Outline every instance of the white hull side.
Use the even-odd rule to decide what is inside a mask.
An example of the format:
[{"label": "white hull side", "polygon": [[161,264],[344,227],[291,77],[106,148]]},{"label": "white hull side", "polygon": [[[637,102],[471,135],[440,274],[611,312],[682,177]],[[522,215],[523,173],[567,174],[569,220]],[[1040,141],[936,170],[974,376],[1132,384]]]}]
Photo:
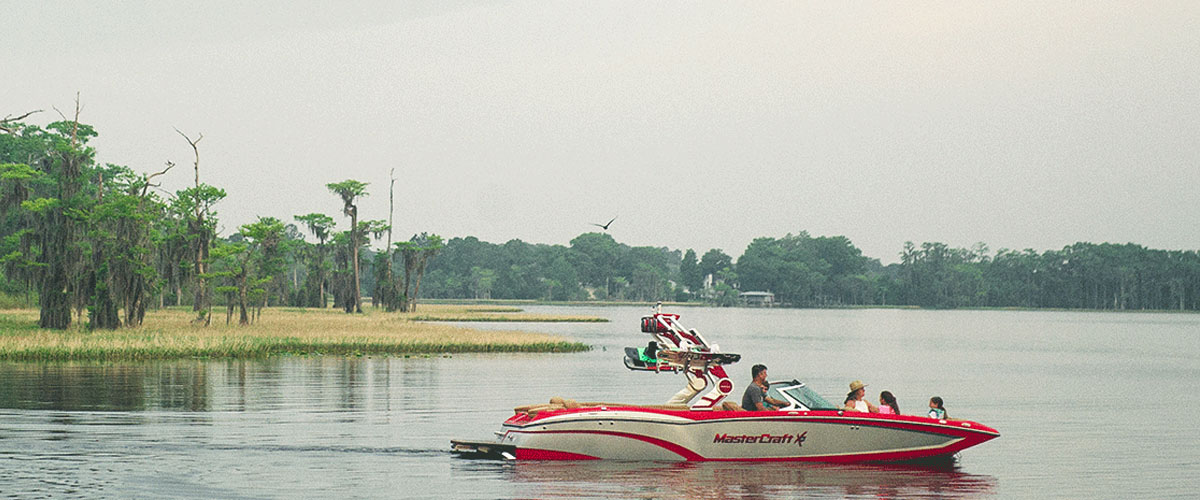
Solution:
[{"label": "white hull side", "polygon": [[951,448],[964,437],[946,433],[945,427],[932,420],[927,424],[827,416],[813,416],[783,413],[729,418],[695,420],[667,414],[616,410],[600,410],[553,416],[523,425],[506,425],[503,442],[521,449],[548,451],[602,459],[633,460],[814,460],[869,456],[882,460],[920,455],[929,456]]}]

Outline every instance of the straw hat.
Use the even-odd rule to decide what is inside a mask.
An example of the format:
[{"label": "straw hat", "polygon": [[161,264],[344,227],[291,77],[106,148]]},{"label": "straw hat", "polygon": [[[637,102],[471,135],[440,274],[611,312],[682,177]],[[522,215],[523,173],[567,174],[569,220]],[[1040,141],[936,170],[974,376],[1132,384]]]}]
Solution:
[{"label": "straw hat", "polygon": [[859,380],[856,380],[850,383],[850,391],[852,392],[859,391],[857,390],[862,389],[867,386]]}]

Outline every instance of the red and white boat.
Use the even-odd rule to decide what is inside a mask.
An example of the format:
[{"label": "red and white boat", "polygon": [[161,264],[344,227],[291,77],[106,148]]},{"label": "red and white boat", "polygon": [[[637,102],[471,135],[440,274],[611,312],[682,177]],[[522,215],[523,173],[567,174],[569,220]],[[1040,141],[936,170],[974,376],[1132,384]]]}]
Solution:
[{"label": "red and white boat", "polygon": [[[846,463],[947,462],[959,451],[1000,436],[995,429],[973,421],[842,411],[796,380],[771,382],[768,395],[790,404],[779,411],[745,411],[736,404],[721,401],[733,391],[733,384],[721,366],[739,361],[740,355],[720,352],[717,345],[708,343],[698,332],[681,327],[678,315],[658,311],[642,319],[642,330],[656,338],[646,349],[626,348],[625,365],[633,370],[684,373],[689,384],[664,405],[643,405],[576,401],[554,397],[546,404],[517,407],[514,415],[505,421],[494,442],[452,441],[452,451],[462,456],[531,460],[568,460],[805,461]],[[710,392],[696,398],[706,387]]]}]

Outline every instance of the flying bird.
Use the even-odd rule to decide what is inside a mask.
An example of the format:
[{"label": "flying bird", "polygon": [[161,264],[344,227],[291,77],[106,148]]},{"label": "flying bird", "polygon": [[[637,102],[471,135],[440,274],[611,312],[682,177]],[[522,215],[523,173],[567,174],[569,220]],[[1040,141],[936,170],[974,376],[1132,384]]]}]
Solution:
[{"label": "flying bird", "polygon": [[590,223],[590,224],[595,226],[600,227],[604,230],[607,231],[609,227],[612,223],[618,217],[614,217],[607,223],[602,225],[597,223]]}]

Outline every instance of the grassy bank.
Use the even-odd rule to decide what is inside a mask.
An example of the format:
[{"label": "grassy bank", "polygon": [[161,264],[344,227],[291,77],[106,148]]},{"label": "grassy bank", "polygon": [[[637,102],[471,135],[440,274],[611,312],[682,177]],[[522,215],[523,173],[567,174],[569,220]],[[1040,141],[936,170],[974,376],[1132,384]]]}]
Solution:
[{"label": "grassy bank", "polygon": [[[539,305],[548,306],[573,306],[596,307],[629,306],[650,308],[654,306],[655,302],[633,301],[558,301],[511,299],[422,299],[422,308],[425,304],[436,305],[474,305],[519,306]],[[663,302],[663,307],[703,307],[712,305],[701,302]]]},{"label": "grassy bank", "polygon": [[[223,314],[216,315],[208,328],[193,327],[190,323],[194,316],[190,310],[172,309],[149,312],[142,327],[109,331],[77,329],[61,331],[36,328],[38,313],[35,309],[8,310],[0,312],[0,360],[126,360],[207,357],[258,358],[282,355],[398,355],[419,353],[506,352],[570,352],[588,350],[589,346],[552,335],[514,331],[482,331],[416,321],[408,315],[372,311],[361,315],[350,315],[330,309],[266,309],[257,323],[247,326],[225,325]],[[455,311],[467,317],[478,313]],[[435,314],[434,307],[427,314]]]},{"label": "grassy bank", "polygon": [[608,319],[594,316],[572,315],[556,315],[523,313],[521,308],[490,305],[436,304],[422,304],[416,312],[401,315],[411,321],[444,322],[545,322],[549,323],[568,322],[580,322],[587,323],[608,322]]},{"label": "grassy bank", "polygon": [[457,322],[529,322],[552,323],[566,322],[577,323],[601,323],[610,321],[605,318],[582,316],[532,315],[463,315],[459,316],[446,314],[439,315],[413,315],[410,319],[414,321]]}]

